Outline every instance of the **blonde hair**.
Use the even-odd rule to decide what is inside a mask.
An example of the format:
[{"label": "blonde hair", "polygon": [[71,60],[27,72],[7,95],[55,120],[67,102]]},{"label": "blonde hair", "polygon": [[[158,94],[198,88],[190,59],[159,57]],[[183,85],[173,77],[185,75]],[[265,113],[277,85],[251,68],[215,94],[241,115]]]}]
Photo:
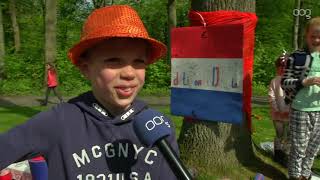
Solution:
[{"label": "blonde hair", "polygon": [[309,20],[306,25],[305,31],[305,35],[307,35],[307,33],[308,33],[311,26],[316,26],[314,25],[319,26],[320,26],[320,16],[316,17],[315,17]]}]

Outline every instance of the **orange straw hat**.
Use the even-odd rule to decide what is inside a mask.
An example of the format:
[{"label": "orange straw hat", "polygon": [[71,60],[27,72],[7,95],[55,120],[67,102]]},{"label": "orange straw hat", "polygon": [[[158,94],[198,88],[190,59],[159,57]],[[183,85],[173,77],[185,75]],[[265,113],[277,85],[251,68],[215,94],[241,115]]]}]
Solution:
[{"label": "orange straw hat", "polygon": [[88,18],[84,24],[83,29],[81,36],[80,42],[76,44],[69,50],[68,55],[73,64],[77,65],[79,58],[86,50],[100,42],[109,38],[118,37],[138,38],[146,40],[151,46],[149,55],[148,64],[154,63],[158,59],[166,54],[166,46],[162,43],[154,39],[149,37],[148,33],[136,11],[128,5],[114,5],[94,10]]}]

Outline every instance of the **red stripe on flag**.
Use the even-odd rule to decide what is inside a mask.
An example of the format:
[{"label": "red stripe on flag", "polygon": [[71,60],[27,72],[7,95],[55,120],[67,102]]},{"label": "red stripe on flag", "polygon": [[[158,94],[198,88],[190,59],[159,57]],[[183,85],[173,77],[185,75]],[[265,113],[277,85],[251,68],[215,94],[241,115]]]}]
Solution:
[{"label": "red stripe on flag", "polygon": [[180,28],[176,28],[172,29],[171,34],[171,57],[174,58],[243,58],[243,25],[239,24],[232,24],[230,25],[218,25],[205,27],[201,26],[186,27]]}]

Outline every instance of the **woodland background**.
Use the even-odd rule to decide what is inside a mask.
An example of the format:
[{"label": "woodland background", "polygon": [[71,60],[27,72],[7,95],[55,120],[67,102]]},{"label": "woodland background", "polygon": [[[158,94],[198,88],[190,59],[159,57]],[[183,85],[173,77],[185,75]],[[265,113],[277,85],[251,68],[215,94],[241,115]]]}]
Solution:
[{"label": "woodland background", "polygon": [[[164,0],[96,0],[92,1],[86,0],[53,0],[49,3],[44,0],[1,0],[0,7],[0,95],[40,95],[44,90],[45,72],[44,63],[50,61],[54,61],[58,70],[60,84],[59,88],[63,95],[69,96],[78,94],[89,89],[89,84],[79,73],[67,58],[67,52],[70,47],[79,40],[82,24],[90,12],[95,8],[112,4],[130,4],[139,12],[151,36],[163,42],[168,44],[168,2]],[[256,33],[253,86],[255,94],[263,95],[269,82],[275,74],[274,61],[284,50],[290,52],[294,49],[293,40],[295,20],[293,10],[297,5],[297,0],[256,0],[256,13],[258,17],[258,22]],[[146,79],[145,90],[169,92],[170,82],[170,61],[168,57],[148,67]],[[175,3],[177,27],[188,26],[188,12],[190,8],[191,1],[183,0],[176,0]],[[320,14],[320,5],[319,1],[299,0],[302,9],[311,9],[312,17]],[[307,19],[301,16],[299,28],[301,29]],[[53,29],[46,31],[46,22],[50,24]],[[303,41],[299,36],[300,46],[304,45]],[[46,40],[50,42],[51,37],[53,43],[45,44]],[[300,30],[300,36],[304,32]],[[54,35],[49,34],[54,31]]]},{"label": "woodland background", "polygon": [[[188,26],[188,12],[191,6],[201,9],[210,8],[247,10],[240,7],[255,2],[255,11],[258,17],[258,22],[256,30],[253,85],[253,95],[267,95],[267,86],[275,74],[274,60],[285,50],[291,53],[294,49],[303,48],[303,28],[307,20],[306,16],[293,16],[294,9],[309,10],[311,17],[320,16],[320,2],[315,0],[0,0],[0,96],[11,95],[43,95],[45,84],[45,62],[55,62],[57,68],[60,83],[59,90],[65,96],[73,96],[90,89],[90,85],[80,74],[67,58],[67,52],[70,47],[79,40],[83,22],[90,12],[96,8],[113,4],[129,4],[137,10],[145,24],[151,36],[169,45],[169,29],[174,26],[180,27]],[[201,121],[194,122],[182,121],[182,117],[171,116],[175,123],[180,150],[183,162],[205,179],[213,179],[212,176],[206,178],[206,174],[221,178],[228,174],[233,179],[249,179],[243,177],[252,177],[257,172],[261,172],[268,177],[275,179],[284,179],[287,170],[274,163],[271,158],[260,154],[251,146],[266,141],[272,141],[275,135],[272,123],[269,116],[269,106],[253,106],[253,131],[250,135],[245,126],[231,124]],[[170,64],[169,55],[167,57],[148,67],[145,86],[141,94],[151,94],[159,96],[168,96],[170,92]],[[6,121],[0,127],[1,132],[22,122],[27,118],[43,109],[43,108],[16,107],[0,107],[0,112]],[[320,172],[320,161],[317,157],[313,171]],[[158,109],[170,116],[170,109],[167,105]],[[254,8],[249,11],[254,13]]]}]

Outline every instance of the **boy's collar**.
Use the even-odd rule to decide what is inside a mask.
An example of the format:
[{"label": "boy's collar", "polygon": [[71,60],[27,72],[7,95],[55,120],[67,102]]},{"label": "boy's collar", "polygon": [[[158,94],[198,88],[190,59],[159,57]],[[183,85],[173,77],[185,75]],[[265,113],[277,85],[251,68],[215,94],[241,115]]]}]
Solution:
[{"label": "boy's collar", "polygon": [[117,115],[112,114],[112,113],[103,107],[103,105],[99,103],[95,97],[94,96],[92,92],[90,92],[90,96],[92,97],[91,106],[92,107],[101,114],[102,114],[102,116],[110,118],[115,124],[121,124],[130,121],[134,115],[140,112],[144,109],[147,108],[147,104],[142,101],[138,100],[134,100],[130,106],[125,110],[121,113]]},{"label": "boy's collar", "polygon": [[102,107],[100,106],[98,102],[94,102],[90,105],[104,116],[106,117],[110,116],[109,115],[107,111]]},{"label": "boy's collar", "polygon": [[115,116],[114,116],[97,101],[94,96],[91,90],[79,96],[68,101],[70,103],[76,104],[77,105],[82,109],[87,112],[91,114],[101,121],[108,123],[117,124],[122,124],[130,121],[133,119],[134,115],[142,111],[148,107],[146,103],[142,101],[138,100],[134,100],[129,108],[128,108],[123,112]]}]

